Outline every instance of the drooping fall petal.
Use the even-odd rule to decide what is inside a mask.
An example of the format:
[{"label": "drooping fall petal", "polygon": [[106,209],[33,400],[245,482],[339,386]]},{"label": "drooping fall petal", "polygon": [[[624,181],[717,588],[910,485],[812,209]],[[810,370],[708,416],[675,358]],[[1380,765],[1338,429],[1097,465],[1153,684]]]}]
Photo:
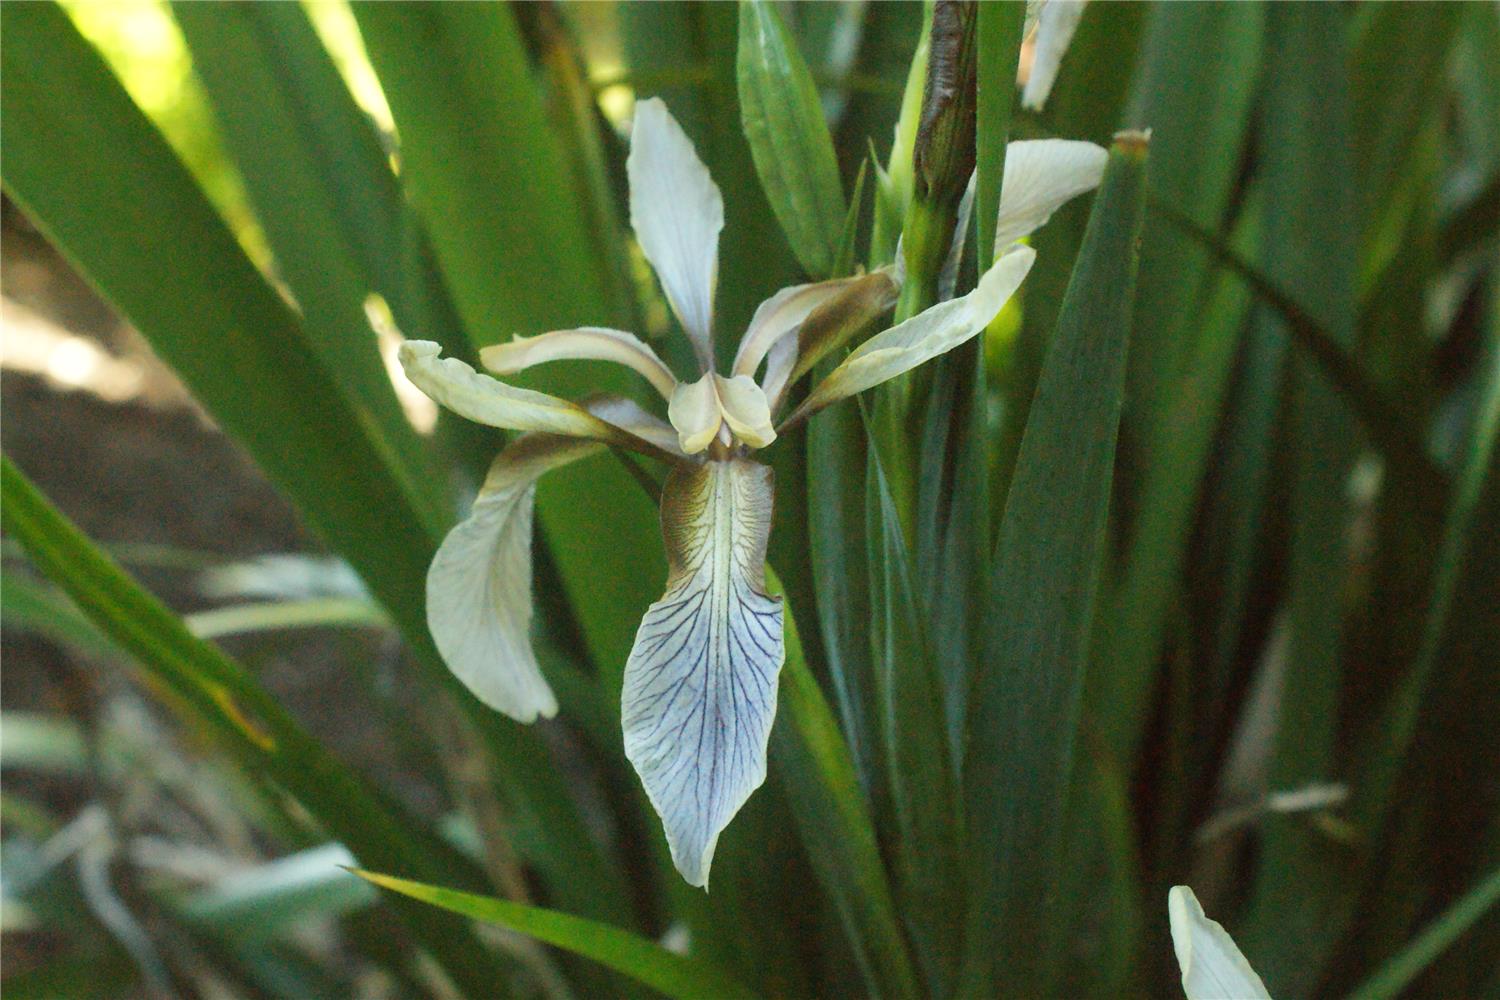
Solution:
[{"label": "drooping fall petal", "polygon": [[[532,529],[536,482],[544,473],[603,451],[606,445],[597,441],[559,435],[534,433],[517,437],[493,462],[468,516],[448,533],[428,570],[426,596],[429,629],[446,664],[480,701],[522,723],[556,714],[557,701],[540,671],[530,642],[530,624],[533,616]],[[587,409],[596,417],[670,453],[676,451],[675,436],[665,424],[630,400],[606,395],[590,402]]]},{"label": "drooping fall petal", "polygon": [[705,887],[719,834],[765,777],[767,744],[776,707],[778,679],[784,656],[782,601],[766,595],[763,563],[772,516],[773,474],[769,468],[743,459],[679,465],[670,475],[663,490],[662,522],[669,564],[666,592],[645,615],[625,669],[622,710],[626,752],[662,820],[675,865],[690,884]]},{"label": "drooping fall petal", "polygon": [[1260,978],[1251,967],[1231,937],[1219,923],[1208,918],[1190,887],[1178,885],[1171,888],[1168,895],[1169,920],[1174,949],[1181,971],[1182,984],[1188,1000],[1269,1000],[1269,994]]},{"label": "drooping fall petal", "polygon": [[555,435],[522,435],[494,460],[469,516],[449,532],[429,568],[426,593],[429,630],[446,664],[480,701],[522,723],[556,714],[558,704],[539,668],[529,639],[532,614],[532,524],[536,480],[546,472],[604,449],[598,442]]},{"label": "drooping fall petal", "polygon": [[627,164],[631,224],[644,253],[660,279],[664,293],[693,345],[704,372],[713,368],[712,319],[718,264],[718,238],[724,219],[722,198],[718,189],[685,133],[660,99],[637,101]]},{"label": "drooping fall petal", "polygon": [[485,347],[479,354],[486,369],[501,375],[516,373],[534,365],[561,360],[606,360],[625,365],[645,377],[665,399],[670,399],[677,381],[671,371],[650,346],[628,332],[602,327],[586,327],[577,329],[554,331],[531,337],[518,337],[509,342]]},{"label": "drooping fall petal", "polygon": [[820,383],[778,429],[783,430],[821,408],[897,376],[948,351],[978,334],[995,316],[1025,278],[1035,258],[1034,250],[1018,245],[998,259],[973,291],[963,297],[935,305],[914,317],[865,341]]},{"label": "drooping fall petal", "polygon": [[1008,143],[994,243],[997,251],[1038,229],[1066,201],[1099,186],[1109,154],[1103,147],[1087,141],[1056,139],[1040,139]]}]

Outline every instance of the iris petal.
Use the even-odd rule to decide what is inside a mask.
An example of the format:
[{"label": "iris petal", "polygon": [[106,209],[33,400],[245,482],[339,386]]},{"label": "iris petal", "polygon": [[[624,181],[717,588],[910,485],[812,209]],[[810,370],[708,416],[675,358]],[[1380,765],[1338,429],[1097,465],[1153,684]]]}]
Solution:
[{"label": "iris petal", "polygon": [[509,342],[484,348],[479,354],[486,369],[501,375],[516,373],[535,365],[558,360],[604,360],[626,365],[645,377],[665,399],[669,399],[677,382],[671,371],[649,345],[628,332],[602,327],[586,327],[570,330],[558,330],[531,337],[518,337]]},{"label": "iris petal", "polygon": [[724,222],[722,196],[685,133],[660,99],[637,101],[627,166],[631,222],[642,250],[660,279],[666,297],[692,343],[704,372],[713,366],[712,320],[718,263],[718,237]]},{"label": "iris petal", "polygon": [[532,527],[536,479],[546,472],[604,449],[598,442],[554,435],[525,435],[513,442],[494,461],[468,517],[448,532],[428,571],[426,596],[429,629],[446,664],[481,702],[524,724],[557,713],[557,702],[538,665],[529,639],[532,614]]},{"label": "iris petal", "polygon": [[1007,148],[994,245],[998,250],[1038,229],[1067,201],[1099,186],[1108,157],[1107,150],[1096,144],[1080,140],[1043,139],[1011,142]]},{"label": "iris petal", "polygon": [[782,431],[825,406],[886,381],[944,353],[976,335],[989,324],[1025,278],[1035,258],[1034,250],[1018,245],[998,259],[970,294],[932,307],[914,317],[865,341],[820,383],[778,429]]},{"label": "iris petal", "polygon": [[[533,512],[536,482],[544,473],[603,451],[606,446],[601,442],[552,434],[533,433],[519,436],[495,459],[467,517],[447,534],[428,571],[426,597],[429,629],[446,664],[481,702],[525,724],[557,713],[557,701],[541,673],[531,645]],[[599,396],[585,405],[590,414],[670,455],[678,455],[673,429],[631,400],[616,396]]]},{"label": "iris petal", "polygon": [[439,404],[472,421],[508,430],[537,431],[592,439],[631,446],[632,441],[617,428],[575,404],[547,394],[508,385],[478,372],[458,358],[440,358],[440,344],[428,341],[406,341],[399,349],[398,358],[408,379],[419,389]]},{"label": "iris petal", "polygon": [[689,884],[705,887],[719,835],[765,777],[767,745],[777,702],[778,677],[784,659],[782,601],[767,595],[764,584],[764,558],[772,517],[773,475],[769,468],[743,459],[679,465],[668,478],[663,493],[662,522],[670,569],[665,595],[647,610],[625,669],[622,708],[626,752],[662,821],[675,865]]},{"label": "iris petal", "polygon": [[1186,886],[1174,886],[1168,894],[1169,920],[1174,949],[1181,969],[1182,984],[1188,1000],[1269,1000],[1269,993],[1233,940],[1221,925],[1207,917],[1192,890]]},{"label": "iris petal", "polygon": [[1051,91],[1064,56],[1084,12],[1087,0],[1044,0],[1037,14],[1037,24],[1032,65],[1022,96],[1022,106],[1029,110],[1038,111],[1042,109]]}]

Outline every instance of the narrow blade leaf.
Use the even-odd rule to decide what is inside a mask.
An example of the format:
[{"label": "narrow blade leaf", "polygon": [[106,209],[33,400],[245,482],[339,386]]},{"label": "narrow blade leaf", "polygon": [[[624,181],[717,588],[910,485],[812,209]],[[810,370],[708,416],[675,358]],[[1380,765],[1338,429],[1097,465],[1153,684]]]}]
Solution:
[{"label": "narrow blade leaf", "polygon": [[354,871],[359,877],[393,892],[469,918],[494,924],[584,956],[679,1000],[713,997],[728,1000],[754,1000],[756,994],[724,973],[702,961],[677,954],[639,936],[599,922],[556,911],[430,885],[366,871]]},{"label": "narrow blade leaf", "polygon": [[1044,362],[999,533],[990,592],[990,625],[984,662],[976,666],[964,776],[968,815],[986,818],[968,825],[970,887],[963,989],[966,995],[1019,995],[1044,991],[1049,953],[1047,902],[1060,869],[1066,802],[1097,585],[1105,553],[1104,538],[1124,384],[1126,351],[1145,189],[1146,146],[1143,138],[1132,133],[1116,141],[1051,345]]}]

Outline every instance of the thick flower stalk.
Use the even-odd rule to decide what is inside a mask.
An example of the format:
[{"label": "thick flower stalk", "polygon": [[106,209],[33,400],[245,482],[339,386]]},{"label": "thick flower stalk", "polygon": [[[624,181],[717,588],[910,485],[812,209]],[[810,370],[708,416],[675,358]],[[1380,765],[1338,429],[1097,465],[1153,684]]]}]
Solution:
[{"label": "thick flower stalk", "polygon": [[485,368],[502,377],[545,362],[591,359],[619,362],[638,373],[663,399],[667,420],[622,397],[598,397],[577,403],[513,386],[440,355],[437,343],[410,340],[399,353],[407,377],[434,400],[470,420],[523,433],[497,456],[467,518],[449,533],[432,564],[427,581],[427,618],[438,649],[453,672],[485,703],[522,723],[555,714],[558,705],[530,647],[532,519],[536,480],[549,471],[614,445],[669,463],[660,509],[669,567],[665,593],[645,614],[626,665],[621,706],[625,749],[661,819],[676,866],[690,884],[705,887],[718,836],[766,775],[766,756],[784,653],[782,600],[765,592],[764,565],[773,501],[773,472],[750,457],[822,408],[908,371],[979,334],[1015,292],[1035,259],[1032,249],[1015,242],[1044,222],[1061,203],[1097,185],[1107,154],[1095,144],[1054,140],[1012,143],[1008,155],[996,245],[1010,245],[968,295],[939,304],[860,343],[785,416],[779,416],[795,383],[893,306],[900,288],[896,269],[782,289],[756,309],[727,374],[714,371],[713,309],[723,205],[720,193],[685,134],[659,99],[638,102],[627,164],[632,227],[697,358],[697,377],[682,382],[646,343],[629,333],[602,327],[555,331],[486,348],[480,355]]}]

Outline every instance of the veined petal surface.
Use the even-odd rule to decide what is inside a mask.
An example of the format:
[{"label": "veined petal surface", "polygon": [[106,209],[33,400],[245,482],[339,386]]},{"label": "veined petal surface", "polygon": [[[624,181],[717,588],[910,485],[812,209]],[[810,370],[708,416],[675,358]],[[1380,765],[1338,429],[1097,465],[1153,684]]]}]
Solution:
[{"label": "veined petal surface", "polygon": [[1000,204],[998,210],[994,245],[998,250],[1036,230],[1045,223],[1058,208],[1072,198],[1098,187],[1109,155],[1103,147],[1087,141],[1056,139],[1013,141],[1007,145]]},{"label": "veined petal surface", "polygon": [[509,342],[483,348],[479,355],[486,369],[501,375],[516,373],[534,365],[561,360],[606,360],[625,365],[645,377],[666,400],[670,398],[677,381],[671,370],[648,344],[628,332],[602,327],[586,327],[570,330],[558,330],[531,337],[518,337]]},{"label": "veined petal surface", "polygon": [[538,665],[529,639],[532,614],[532,528],[536,479],[546,472],[604,449],[604,445],[594,441],[549,434],[529,434],[516,439],[494,460],[468,517],[448,532],[429,569],[426,591],[428,626],[444,662],[481,702],[524,724],[557,713],[557,702]]},{"label": "veined petal surface", "polygon": [[799,408],[782,424],[782,430],[823,407],[895,377],[955,347],[981,332],[1018,288],[1035,260],[1035,252],[1026,246],[1016,246],[999,258],[969,295],[933,306],[912,318],[865,341],[816,386]]},{"label": "veined petal surface", "polygon": [[629,184],[631,224],[644,253],[656,272],[670,304],[693,345],[704,372],[713,368],[712,319],[718,264],[718,237],[724,222],[722,198],[705,165],[699,159],[690,140],[660,99],[653,98],[636,102],[630,152],[626,164]]},{"label": "veined petal surface", "polygon": [[630,446],[632,442],[616,428],[573,403],[542,393],[509,385],[479,373],[459,359],[440,357],[440,345],[429,341],[407,341],[401,345],[398,356],[407,378],[419,389],[439,404],[470,420],[503,429],[542,432],[588,438]]},{"label": "veined petal surface", "polygon": [[1087,0],[1043,0],[1037,13],[1037,23],[1031,70],[1022,94],[1022,107],[1037,112],[1043,108],[1053,86],[1063,58],[1081,19]]},{"label": "veined petal surface", "polygon": [[625,669],[622,708],[625,749],[663,823],[675,865],[689,884],[706,888],[713,854],[721,832],[765,778],[767,744],[776,708],[779,674],[784,658],[782,601],[765,594],[764,561],[772,514],[773,470],[744,459],[679,465],[670,475],[663,490],[662,520],[669,565],[666,593],[645,615]]},{"label": "veined petal surface", "polygon": [[1195,895],[1188,886],[1173,886],[1168,894],[1169,920],[1174,950],[1180,966],[1183,987],[1188,1000],[1269,1000],[1269,994],[1260,978],[1251,967],[1231,937],[1219,923],[1207,918]]}]

